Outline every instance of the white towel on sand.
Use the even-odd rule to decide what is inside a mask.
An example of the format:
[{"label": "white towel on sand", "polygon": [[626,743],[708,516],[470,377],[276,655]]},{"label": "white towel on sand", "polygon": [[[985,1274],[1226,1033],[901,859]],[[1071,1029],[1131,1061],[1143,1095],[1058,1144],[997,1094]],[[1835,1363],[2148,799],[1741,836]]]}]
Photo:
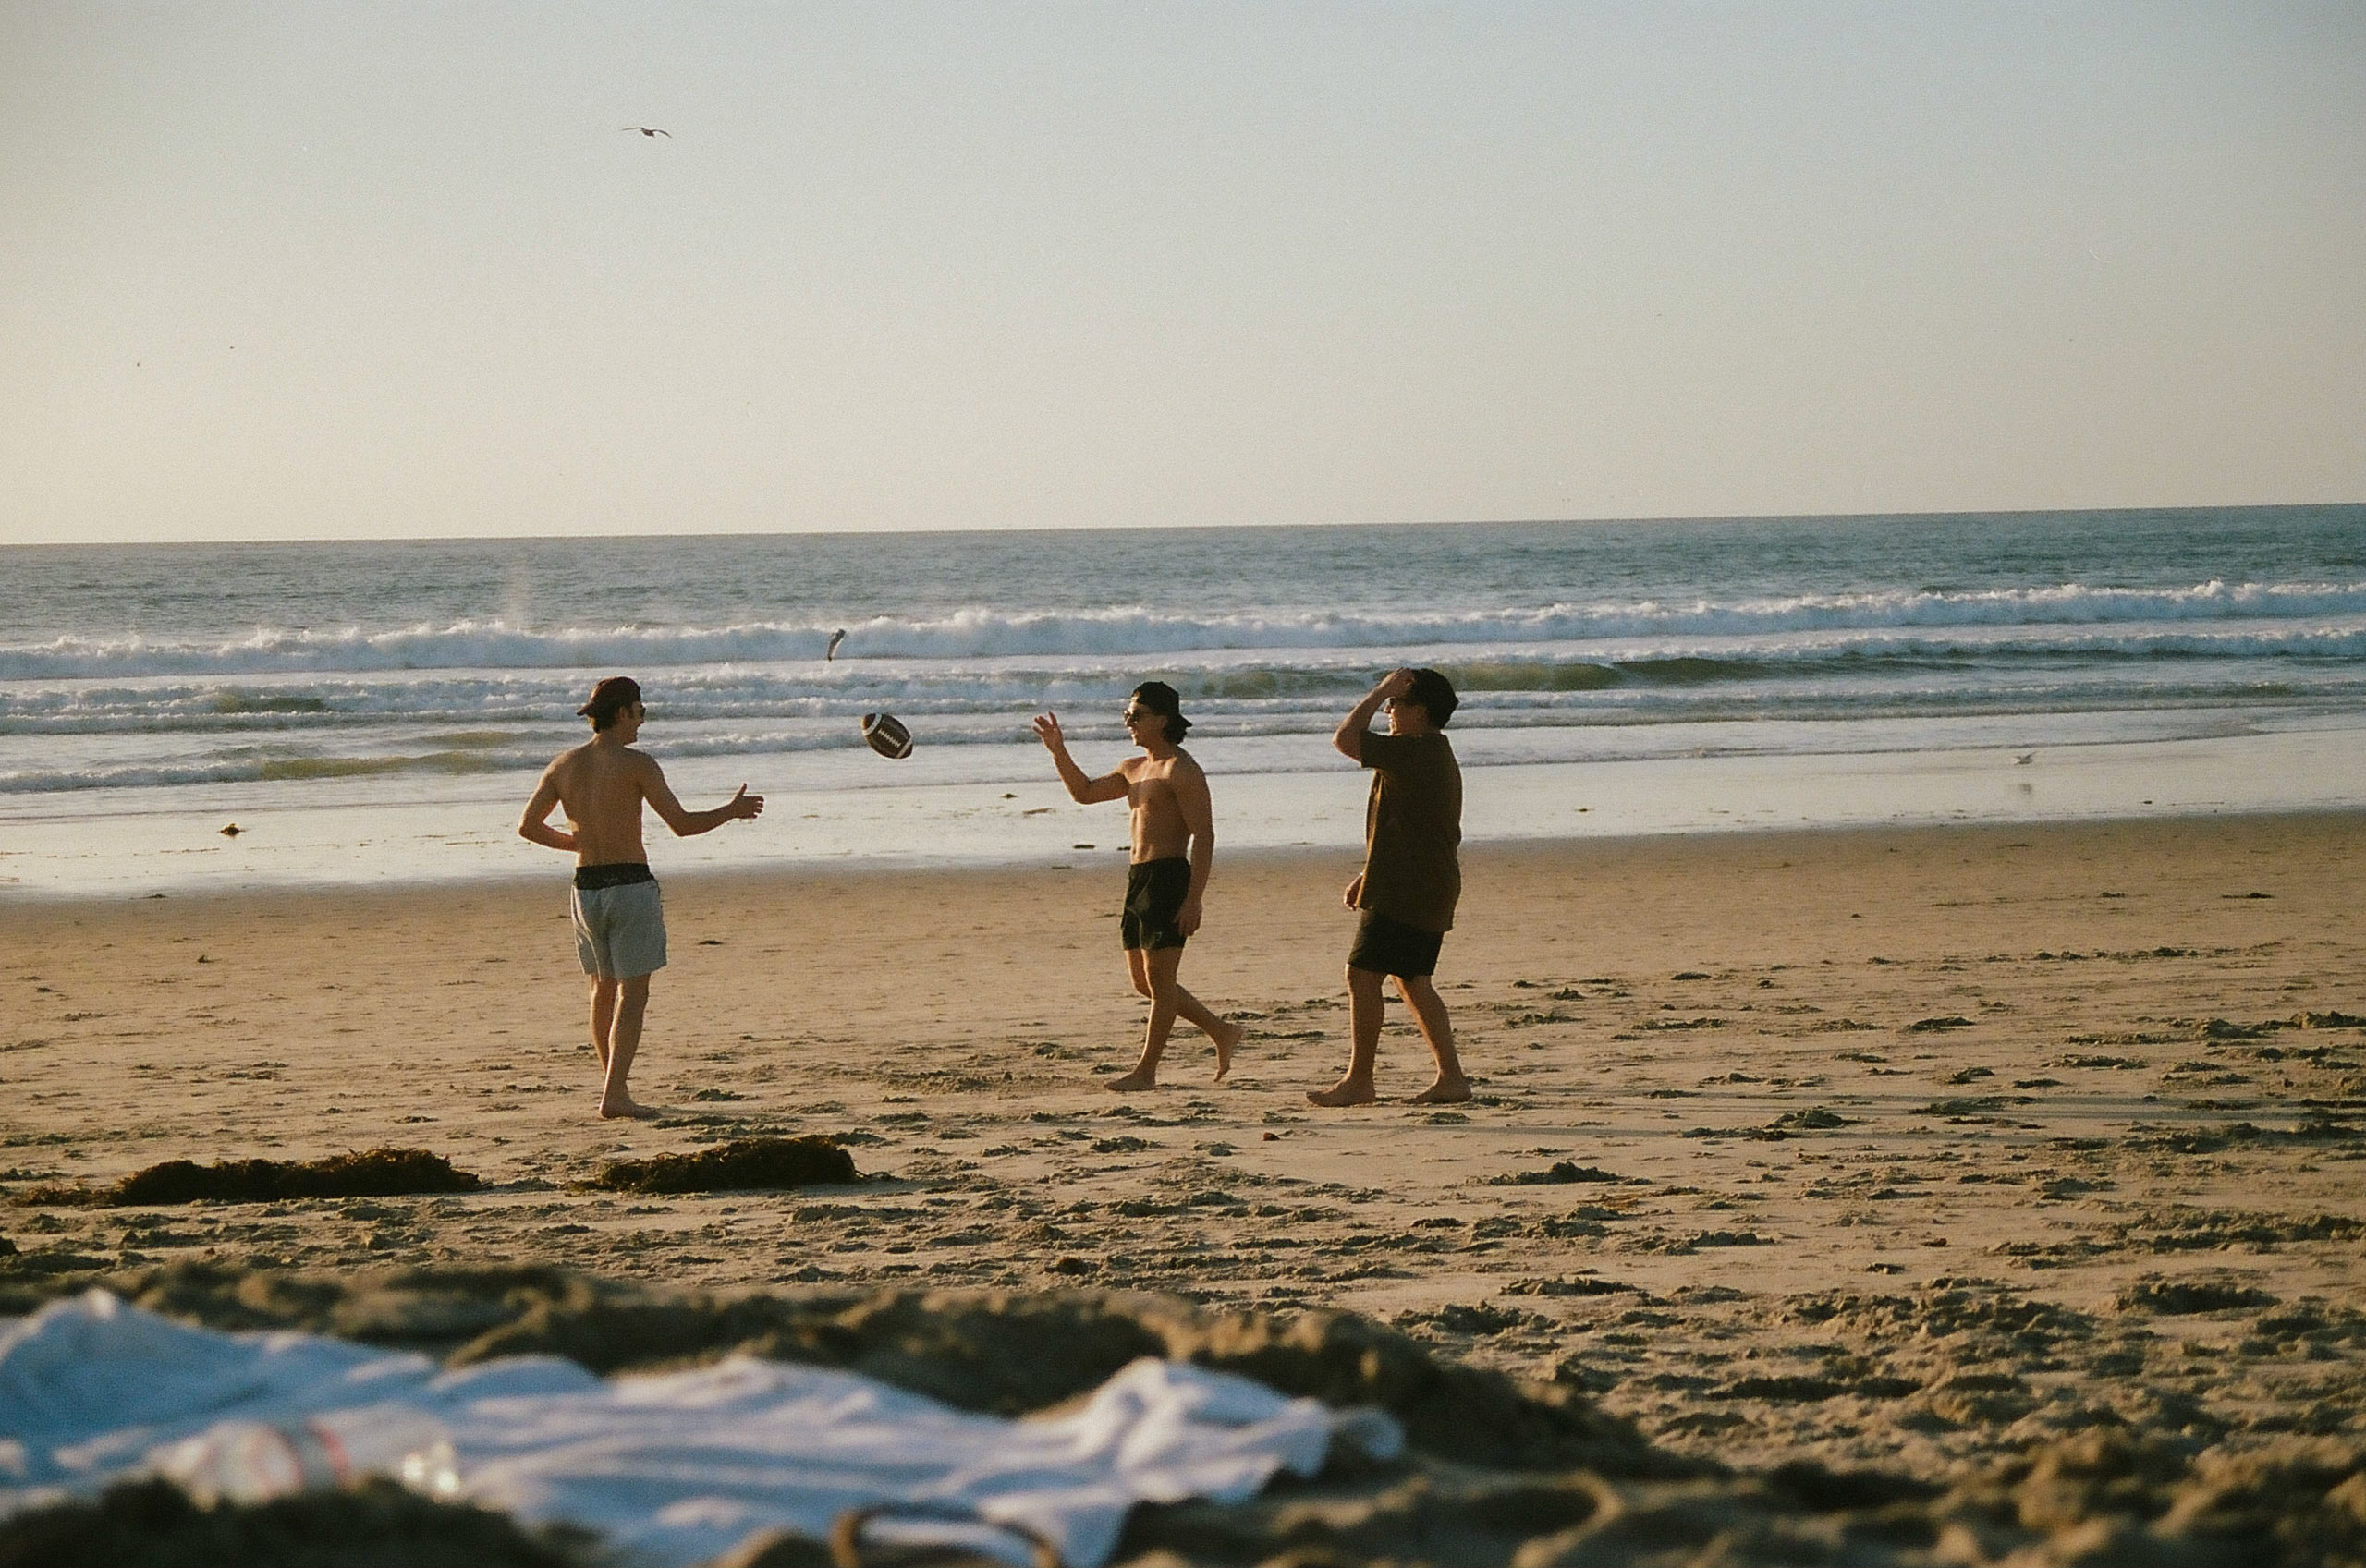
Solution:
[{"label": "white towel on sand", "polygon": [[[689,1372],[601,1379],[564,1359],[524,1355],[444,1373],[426,1358],[296,1332],[224,1333],[178,1324],[96,1290],[0,1325],[0,1514],[171,1466],[176,1445],[251,1423],[289,1432],[301,1448],[308,1431],[345,1435],[359,1470],[400,1463],[366,1453],[370,1431],[433,1422],[448,1440],[461,1497],[531,1524],[562,1523],[596,1529],[625,1558],[661,1566],[701,1562],[769,1528],[823,1539],[844,1512],[884,1504],[1018,1526],[1054,1546],[1064,1562],[1094,1568],[1107,1559],[1135,1502],[1246,1499],[1283,1469],[1311,1476],[1337,1439],[1385,1459],[1402,1448],[1398,1424],[1377,1410],[1337,1411],[1238,1377],[1147,1357],[1121,1369],[1082,1404],[1055,1417],[1015,1420],[968,1414],[854,1374],[738,1355]],[[968,1538],[1026,1561],[1014,1538],[940,1525],[934,1538]]]}]

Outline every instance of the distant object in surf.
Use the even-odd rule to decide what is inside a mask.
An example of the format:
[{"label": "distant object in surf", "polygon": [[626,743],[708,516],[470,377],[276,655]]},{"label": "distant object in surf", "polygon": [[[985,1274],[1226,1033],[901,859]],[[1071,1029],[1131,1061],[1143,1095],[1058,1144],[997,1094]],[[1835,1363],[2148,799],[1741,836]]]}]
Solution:
[{"label": "distant object in surf", "polygon": [[881,756],[893,760],[908,758],[913,750],[913,740],[908,728],[892,715],[881,712],[864,714],[861,723],[862,735],[867,744]]},{"label": "distant object in surf", "polygon": [[226,825],[218,831],[222,836],[234,838],[245,832],[238,824],[234,821]]},{"label": "distant object in surf", "polygon": [[825,653],[825,662],[834,661],[836,652],[848,635],[845,629],[841,628],[835,631],[829,639]]}]

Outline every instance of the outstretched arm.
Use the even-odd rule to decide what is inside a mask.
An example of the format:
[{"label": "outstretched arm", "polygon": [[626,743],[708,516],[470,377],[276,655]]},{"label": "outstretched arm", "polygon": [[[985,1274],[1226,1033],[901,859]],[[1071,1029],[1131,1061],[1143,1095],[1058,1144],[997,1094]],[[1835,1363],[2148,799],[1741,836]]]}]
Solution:
[{"label": "outstretched arm", "polygon": [[648,777],[644,786],[644,799],[677,837],[702,834],[734,820],[751,820],[762,813],[764,803],[763,796],[749,795],[744,782],[730,801],[714,808],[693,812],[683,808],[664,778],[662,771],[652,760],[648,765]]},{"label": "outstretched arm", "polygon": [[543,846],[571,853],[578,848],[574,834],[552,827],[547,820],[559,804],[559,794],[550,770],[545,770],[523,813],[518,827],[519,836]]},{"label": "outstretched arm", "polygon": [[1360,763],[1362,760],[1362,742],[1373,718],[1388,699],[1403,695],[1411,688],[1414,675],[1410,669],[1397,669],[1385,677],[1367,694],[1341,723],[1334,735],[1334,747],[1344,755]]},{"label": "outstretched arm", "polygon": [[1048,712],[1040,715],[1031,723],[1035,734],[1049,751],[1062,781],[1073,799],[1081,805],[1126,798],[1131,786],[1121,770],[1097,779],[1088,777],[1069,755],[1056,714]]}]

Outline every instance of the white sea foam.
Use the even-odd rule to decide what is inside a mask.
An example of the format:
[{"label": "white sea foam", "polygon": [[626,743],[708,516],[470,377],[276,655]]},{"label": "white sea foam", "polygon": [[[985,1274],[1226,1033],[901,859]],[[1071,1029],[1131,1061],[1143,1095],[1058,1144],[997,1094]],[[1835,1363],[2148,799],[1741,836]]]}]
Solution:
[{"label": "white sea foam", "polygon": [[[1634,723],[1680,716],[1703,702],[1753,701],[1784,711],[1846,699],[1884,708],[2121,704],[2140,706],[2281,691],[2329,701],[2366,697],[2366,624],[2263,625],[2256,620],[2219,626],[1958,627],[1940,637],[1922,632],[1797,631],[1773,636],[1569,644],[1473,643],[1395,650],[1387,660],[1341,650],[1216,651],[1138,662],[1094,654],[1064,661],[1031,656],[994,661],[882,660],[823,670],[808,663],[696,665],[645,675],[661,735],[691,724],[759,724],[771,733],[833,724],[882,709],[953,726],[1014,724],[1044,706],[1092,719],[1150,672],[1174,682],[1202,722],[1267,730],[1327,729],[1380,667],[1402,658],[1446,668],[1465,695],[1465,728],[1488,723],[1495,710],[1550,708],[1574,723],[1614,713]],[[574,730],[584,678],[577,670],[421,671],[23,682],[0,687],[0,736],[284,737],[402,734],[404,746],[441,749],[444,732],[513,735],[520,745],[546,747]]]},{"label": "white sea foam", "polygon": [[[1060,613],[967,610],[931,619],[873,617],[852,624],[837,662],[816,671],[823,681],[876,660],[1134,658],[1245,650],[1341,650],[1516,646],[1675,638],[1750,639],[1819,634],[1875,638],[1883,632],[2079,626],[2088,646],[2110,642],[2116,628],[2234,622],[2254,623],[2247,637],[2264,649],[2366,620],[2366,584],[2211,582],[2170,590],[2071,585],[1971,592],[1905,591],[1587,603],[1431,614],[1376,614],[1310,610],[1281,614],[1182,616],[1130,605]],[[433,670],[568,671],[799,662],[819,666],[834,626],[820,622],[530,629],[495,619],[387,628],[262,627],[229,638],[77,633],[0,644],[0,678],[15,680]]]}]

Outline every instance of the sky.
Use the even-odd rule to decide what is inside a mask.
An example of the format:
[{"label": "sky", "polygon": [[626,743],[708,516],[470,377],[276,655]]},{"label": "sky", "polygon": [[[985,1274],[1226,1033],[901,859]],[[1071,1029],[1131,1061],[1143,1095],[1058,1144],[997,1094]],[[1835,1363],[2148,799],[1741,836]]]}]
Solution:
[{"label": "sky", "polygon": [[1634,0],[1630,3],[0,3],[0,543],[1449,521],[2236,504],[2366,500],[2366,4]]}]

